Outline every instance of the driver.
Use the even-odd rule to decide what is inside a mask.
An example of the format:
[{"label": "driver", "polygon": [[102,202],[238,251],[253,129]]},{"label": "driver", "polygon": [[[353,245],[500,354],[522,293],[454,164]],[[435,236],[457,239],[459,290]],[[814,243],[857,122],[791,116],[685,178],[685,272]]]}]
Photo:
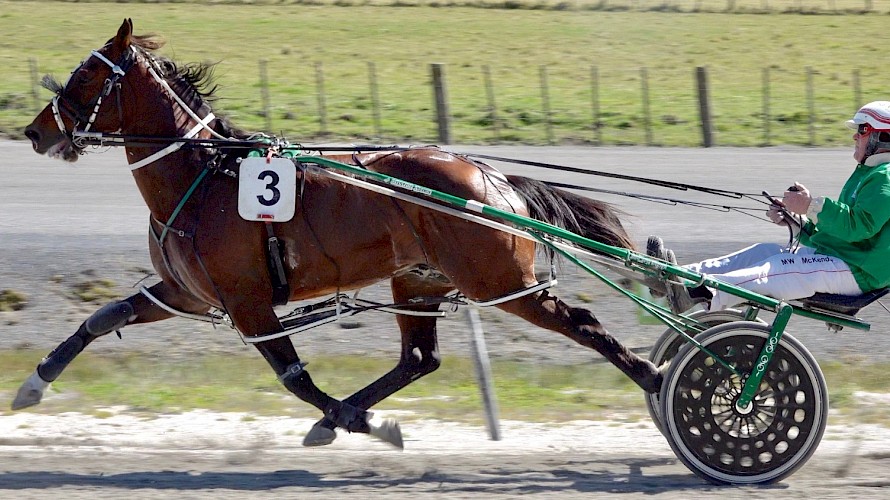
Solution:
[{"label": "driver", "polygon": [[[784,193],[780,206],[772,205],[766,214],[777,225],[789,225],[788,217],[783,215],[782,206],[793,218],[791,228],[797,243],[788,248],[774,243],[758,243],[731,254],[683,266],[687,269],[754,292],[781,300],[806,298],[816,293],[855,295],[890,286],[890,101],[875,101],[862,106],[846,124],[854,133],[855,148],[853,156],[858,163],[837,197],[813,196],[805,186],[797,182]],[[683,313],[699,303],[705,303],[710,310],[720,310],[745,301],[741,297],[702,286],[689,288],[669,282],[667,289],[669,302],[674,312]],[[650,237],[646,252],[651,256],[675,263],[673,252],[664,248],[660,238]]]}]

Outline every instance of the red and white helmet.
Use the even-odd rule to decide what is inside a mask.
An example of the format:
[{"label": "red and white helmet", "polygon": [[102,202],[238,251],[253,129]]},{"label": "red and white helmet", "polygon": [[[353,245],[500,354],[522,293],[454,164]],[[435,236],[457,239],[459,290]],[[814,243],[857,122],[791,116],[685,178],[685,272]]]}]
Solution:
[{"label": "red and white helmet", "polygon": [[856,130],[863,124],[868,124],[872,130],[885,130],[890,131],[890,101],[873,101],[861,107],[855,114],[853,119],[846,121],[846,126],[851,129]]}]

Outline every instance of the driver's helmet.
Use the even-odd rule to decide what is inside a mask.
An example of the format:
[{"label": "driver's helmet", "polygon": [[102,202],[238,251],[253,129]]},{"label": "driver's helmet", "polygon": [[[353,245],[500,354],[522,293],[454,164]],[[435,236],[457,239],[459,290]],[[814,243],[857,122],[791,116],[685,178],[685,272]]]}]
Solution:
[{"label": "driver's helmet", "polygon": [[856,131],[861,135],[867,135],[868,139],[862,160],[863,162],[877,151],[890,149],[890,101],[873,101],[861,107],[855,114],[853,119],[846,121],[846,126]]},{"label": "driver's helmet", "polygon": [[890,101],[873,101],[861,107],[855,114],[853,119],[846,121],[847,127],[854,130],[858,129],[860,125],[867,124],[871,130],[890,130]]}]

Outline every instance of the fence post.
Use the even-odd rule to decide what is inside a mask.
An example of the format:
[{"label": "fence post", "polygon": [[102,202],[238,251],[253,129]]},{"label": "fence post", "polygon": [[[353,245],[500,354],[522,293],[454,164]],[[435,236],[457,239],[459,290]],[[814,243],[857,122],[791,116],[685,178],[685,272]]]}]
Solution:
[{"label": "fence post", "polygon": [[599,146],[602,145],[602,125],[600,120],[599,82],[598,68],[594,65],[591,69],[591,87],[592,107],[593,121],[592,126],[595,136],[595,144]]},{"label": "fence post", "polygon": [[490,117],[492,124],[493,135],[496,142],[500,142],[499,129],[500,125],[497,110],[493,85],[491,78],[490,69],[488,65],[483,65],[482,69],[485,88],[488,101]]},{"label": "fence post", "polygon": [[771,124],[770,109],[770,70],[766,66],[763,70],[762,84],[763,90],[763,129],[764,133],[763,146],[769,146],[771,142],[771,132],[770,128]]},{"label": "fence post", "polygon": [[267,62],[264,58],[259,61],[260,81],[261,95],[263,114],[265,121],[265,131],[272,134],[271,117],[268,86],[267,66]]},{"label": "fence post", "polygon": [[653,145],[652,123],[649,98],[648,77],[648,73],[647,68],[643,67],[640,71],[641,81],[642,103],[643,120],[645,135],[645,142],[648,147]]},{"label": "fence post", "polygon": [[38,72],[36,59],[32,58],[29,58],[29,62],[31,78],[32,95],[35,115],[39,114],[41,109],[39,100],[38,87]]},{"label": "fence post", "polygon": [[806,95],[808,114],[808,126],[809,146],[816,146],[815,129],[815,116],[814,95],[813,72],[812,67],[806,66]]},{"label": "fence post", "polygon": [[857,111],[862,105],[861,87],[860,80],[860,69],[854,69],[853,71],[852,80],[854,100],[854,105],[853,112]]},{"label": "fence post", "polygon": [[471,330],[471,346],[473,350],[473,356],[477,378],[481,393],[486,416],[486,421],[490,437],[495,441],[500,440],[498,408],[493,386],[491,369],[480,318],[476,307],[471,306],[466,309],[468,322]]},{"label": "fence post", "polygon": [[702,130],[702,143],[703,147],[713,147],[712,126],[712,121],[710,108],[708,82],[707,81],[707,72],[706,68],[701,66],[696,68],[696,77],[699,106],[699,111]]},{"label": "fence post", "polygon": [[379,99],[375,63],[369,60],[368,65],[369,80],[372,106],[372,116],[375,133],[378,139],[382,138],[382,132]]},{"label": "fence post", "polygon": [[450,119],[450,115],[448,105],[447,90],[444,73],[444,64],[434,62],[431,66],[432,79],[436,111],[436,118],[438,129],[438,142],[442,144],[451,144]]},{"label": "fence post", "polygon": [[322,62],[315,62],[318,107],[320,134],[323,135],[327,135],[328,131],[327,130],[326,105],[324,87],[324,80]]},{"label": "fence post", "polygon": [[548,144],[553,144],[554,140],[551,117],[551,113],[549,97],[549,91],[546,66],[543,65],[539,67],[540,82],[542,97],[542,102],[545,124],[546,136]]}]

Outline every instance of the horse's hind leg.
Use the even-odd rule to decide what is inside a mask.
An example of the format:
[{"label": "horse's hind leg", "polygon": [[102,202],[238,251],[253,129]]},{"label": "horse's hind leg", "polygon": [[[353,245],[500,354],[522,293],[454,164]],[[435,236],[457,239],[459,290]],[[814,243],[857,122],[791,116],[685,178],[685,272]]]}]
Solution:
[{"label": "horse's hind leg", "polygon": [[662,377],[657,367],[651,362],[640,357],[628,349],[610,334],[606,330],[591,312],[583,308],[571,307],[555,296],[545,291],[538,294],[524,297],[499,305],[501,309],[517,315],[538,326],[559,332],[580,344],[596,350],[628,376],[646,392],[653,393],[661,389]]},{"label": "horse's hind leg", "polygon": [[[393,369],[381,377],[344,400],[344,402],[363,409],[368,409],[400,390],[414,381],[438,369],[440,365],[440,359],[437,340],[436,317],[426,317],[399,315],[397,320],[401,333],[401,352],[399,361]],[[409,274],[397,277],[392,280],[392,290],[395,303],[405,303],[409,300],[418,297],[434,297],[443,295],[453,288],[436,283],[431,285],[414,276]],[[304,439],[303,446],[318,446],[330,444],[336,437],[334,430],[336,426],[330,419],[324,418],[316,423]],[[417,311],[433,312],[439,310],[437,305],[413,307]]]},{"label": "horse's hind leg", "polygon": [[[99,309],[83,322],[75,333],[57,347],[39,363],[36,369],[20,388],[11,406],[14,411],[35,405],[41,402],[43,394],[48,385],[59,377],[65,368],[95,339],[130,324],[154,322],[174,316],[158,306],[139,293],[122,300],[107,304]],[[166,304],[183,312],[198,313],[206,312],[210,307],[175,288],[161,282],[149,288],[150,292]]]}]

